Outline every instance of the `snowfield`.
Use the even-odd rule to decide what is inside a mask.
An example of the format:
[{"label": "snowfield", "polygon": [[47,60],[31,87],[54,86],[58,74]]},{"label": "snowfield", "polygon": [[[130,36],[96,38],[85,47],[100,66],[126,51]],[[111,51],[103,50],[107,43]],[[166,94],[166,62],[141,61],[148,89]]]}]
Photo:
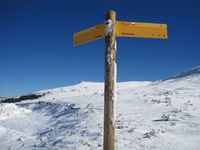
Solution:
[{"label": "snowfield", "polygon": [[[0,105],[0,150],[103,150],[103,119],[104,97],[103,93],[104,87],[103,83],[82,82],[77,85],[47,90],[36,92],[41,94],[45,93],[45,96],[35,100],[30,100],[12,104],[4,103]],[[187,75],[184,71],[186,75],[163,81],[151,82],[126,82],[118,83],[117,92],[118,97],[117,101],[116,122],[116,150],[200,150],[200,76],[199,72],[193,72]]]}]

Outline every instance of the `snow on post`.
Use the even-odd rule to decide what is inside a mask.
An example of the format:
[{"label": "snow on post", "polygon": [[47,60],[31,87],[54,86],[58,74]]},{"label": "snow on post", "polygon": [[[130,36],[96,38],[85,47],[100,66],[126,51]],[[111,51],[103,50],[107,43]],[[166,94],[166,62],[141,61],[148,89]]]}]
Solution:
[{"label": "snow on post", "polygon": [[105,25],[105,36],[107,36],[111,34],[112,32],[112,24],[113,24],[111,19],[107,19],[109,20],[106,20]]},{"label": "snow on post", "polygon": [[115,62],[114,67],[114,72],[113,79],[114,83],[113,87],[114,85],[112,93],[113,97],[112,96],[113,106],[113,121],[114,125],[112,126],[115,126],[116,114],[116,109],[117,95],[117,65]]}]

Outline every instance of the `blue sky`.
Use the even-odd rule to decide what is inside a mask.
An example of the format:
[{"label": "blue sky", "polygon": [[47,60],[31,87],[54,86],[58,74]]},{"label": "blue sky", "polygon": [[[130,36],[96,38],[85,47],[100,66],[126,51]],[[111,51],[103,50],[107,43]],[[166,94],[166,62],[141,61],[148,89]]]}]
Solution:
[{"label": "blue sky", "polygon": [[157,80],[165,78],[195,66],[200,65],[200,42],[199,38],[200,32],[200,2],[197,0],[179,0],[181,1],[167,0],[163,1],[157,0],[142,0],[138,1],[128,0],[119,1],[105,0],[83,0],[75,1],[59,0],[0,0],[0,96],[16,96],[44,89],[69,85],[77,83],[82,80],[87,81],[104,81],[104,40],[100,40],[75,47],[72,44],[73,33],[100,23],[104,22],[104,13],[110,9],[115,10],[117,14],[117,20],[127,21],[144,22],[164,23],[168,24],[169,40],[129,38],[117,38],[117,47],[118,81],[143,80]]}]

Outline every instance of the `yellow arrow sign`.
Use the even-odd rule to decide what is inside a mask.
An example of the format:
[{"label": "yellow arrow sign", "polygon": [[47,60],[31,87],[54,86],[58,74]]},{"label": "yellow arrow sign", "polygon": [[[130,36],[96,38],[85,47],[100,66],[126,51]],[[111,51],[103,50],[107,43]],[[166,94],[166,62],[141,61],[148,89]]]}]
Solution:
[{"label": "yellow arrow sign", "polygon": [[104,38],[104,24],[99,24],[99,25],[92,27],[89,28],[82,31],[78,32],[74,34],[73,45],[75,46],[85,43],[95,40],[99,39]]},{"label": "yellow arrow sign", "polygon": [[[152,38],[167,39],[168,35],[167,34],[167,25],[165,24],[146,23],[134,22],[129,22],[117,21],[116,24],[116,36],[119,37],[135,37],[148,38]],[[100,39],[105,37],[105,33],[104,31],[105,25],[103,24],[99,24],[99,25],[91,27],[82,31],[78,32],[74,34],[73,44],[74,46],[78,46],[78,45],[93,41],[94,40]]]},{"label": "yellow arrow sign", "polygon": [[119,37],[135,37],[148,38],[152,38],[167,39],[167,25],[165,24],[146,23],[134,22],[129,22],[117,21],[116,26],[116,36]]}]

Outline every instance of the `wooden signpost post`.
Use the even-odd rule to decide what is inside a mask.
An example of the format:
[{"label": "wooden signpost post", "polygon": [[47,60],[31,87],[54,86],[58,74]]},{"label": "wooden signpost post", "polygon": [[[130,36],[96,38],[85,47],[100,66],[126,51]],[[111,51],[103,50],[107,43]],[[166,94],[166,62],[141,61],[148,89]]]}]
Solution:
[{"label": "wooden signpost post", "polygon": [[116,37],[133,37],[148,38],[152,38],[167,39],[167,24],[144,23],[134,22],[130,22],[116,21],[116,13],[113,11],[108,11],[105,15],[105,23],[87,29],[74,34],[73,44],[76,46],[99,39],[105,38],[105,60],[104,93],[104,146],[104,150],[115,150],[115,109],[117,97],[117,76],[116,53]]}]

